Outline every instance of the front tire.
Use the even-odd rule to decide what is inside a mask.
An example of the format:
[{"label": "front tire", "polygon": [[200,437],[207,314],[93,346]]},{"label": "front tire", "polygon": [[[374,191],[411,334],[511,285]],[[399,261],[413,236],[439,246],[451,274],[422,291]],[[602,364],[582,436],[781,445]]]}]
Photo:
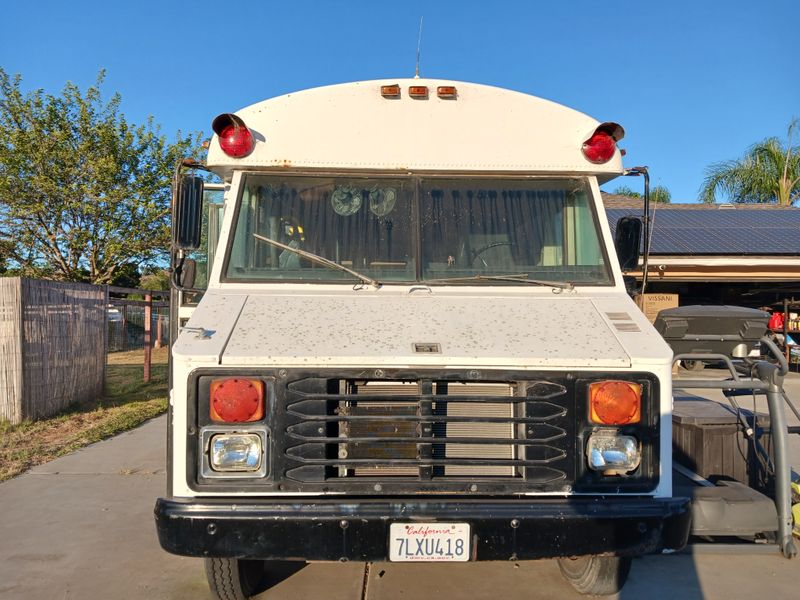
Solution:
[{"label": "front tire", "polygon": [[705,368],[705,363],[701,360],[682,360],[681,362],[684,369],[691,371],[701,371]]},{"label": "front tire", "polygon": [[253,560],[218,558],[205,558],[205,570],[210,589],[215,600],[247,600],[265,589],[266,571],[266,563],[262,560]]},{"label": "front tire", "polygon": [[603,556],[586,556],[575,558],[558,558],[559,567],[563,576],[579,593],[589,595],[609,595],[618,593],[624,585],[630,571],[632,561],[631,557]]}]

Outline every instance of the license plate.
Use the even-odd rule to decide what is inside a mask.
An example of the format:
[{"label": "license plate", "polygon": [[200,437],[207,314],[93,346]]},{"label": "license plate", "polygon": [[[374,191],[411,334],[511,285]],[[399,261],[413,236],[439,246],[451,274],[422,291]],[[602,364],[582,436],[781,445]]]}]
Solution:
[{"label": "license plate", "polygon": [[394,523],[390,525],[389,560],[393,562],[465,562],[469,560],[470,552],[470,525],[466,523]]}]

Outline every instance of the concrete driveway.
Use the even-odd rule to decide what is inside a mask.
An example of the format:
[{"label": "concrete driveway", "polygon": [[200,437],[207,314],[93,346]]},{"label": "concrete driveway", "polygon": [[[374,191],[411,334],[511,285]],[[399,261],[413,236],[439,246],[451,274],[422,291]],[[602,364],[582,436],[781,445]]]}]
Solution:
[{"label": "concrete driveway", "polygon": [[[156,538],[152,513],[155,498],[165,490],[164,453],[166,418],[162,416],[138,428],[32,470],[0,486],[0,598],[5,600],[182,599],[209,599],[202,560],[171,556],[160,549]],[[258,598],[290,600],[377,600],[516,599],[583,598],[562,580],[554,561],[525,563],[476,563],[456,565],[342,564],[311,564],[295,572],[278,573],[276,585]],[[636,560],[628,583],[620,599],[731,599],[755,597],[796,598],[800,581],[800,560],[789,561],[776,555],[702,555],[651,556]],[[792,376],[790,386],[792,397],[800,399],[800,377]],[[793,443],[794,465],[800,465],[798,445]]]}]

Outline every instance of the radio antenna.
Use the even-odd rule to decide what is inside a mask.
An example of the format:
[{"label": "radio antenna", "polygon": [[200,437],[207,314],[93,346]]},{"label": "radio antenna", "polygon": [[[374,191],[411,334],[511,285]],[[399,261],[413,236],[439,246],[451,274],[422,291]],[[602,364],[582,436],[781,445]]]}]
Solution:
[{"label": "radio antenna", "polygon": [[414,79],[420,79],[420,56],[421,40],[423,24],[423,16],[421,16],[420,20],[418,38],[418,43],[416,57],[416,66]]}]

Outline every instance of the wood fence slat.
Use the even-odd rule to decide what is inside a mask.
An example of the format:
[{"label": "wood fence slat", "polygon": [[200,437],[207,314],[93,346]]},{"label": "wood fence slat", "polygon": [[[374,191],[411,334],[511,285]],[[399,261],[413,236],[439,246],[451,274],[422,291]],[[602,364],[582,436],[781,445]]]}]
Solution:
[{"label": "wood fence slat", "polygon": [[[13,423],[51,416],[73,404],[95,398],[103,393],[106,337],[106,292],[103,286],[4,277],[0,282],[0,417]],[[13,332],[4,315],[15,315]],[[13,365],[15,360],[19,363],[19,375]],[[11,384],[16,375],[19,382]]]},{"label": "wood fence slat", "polygon": [[21,292],[21,281],[19,277],[0,278],[0,419],[16,423],[22,421],[22,353],[21,326],[22,320],[20,296]]}]

